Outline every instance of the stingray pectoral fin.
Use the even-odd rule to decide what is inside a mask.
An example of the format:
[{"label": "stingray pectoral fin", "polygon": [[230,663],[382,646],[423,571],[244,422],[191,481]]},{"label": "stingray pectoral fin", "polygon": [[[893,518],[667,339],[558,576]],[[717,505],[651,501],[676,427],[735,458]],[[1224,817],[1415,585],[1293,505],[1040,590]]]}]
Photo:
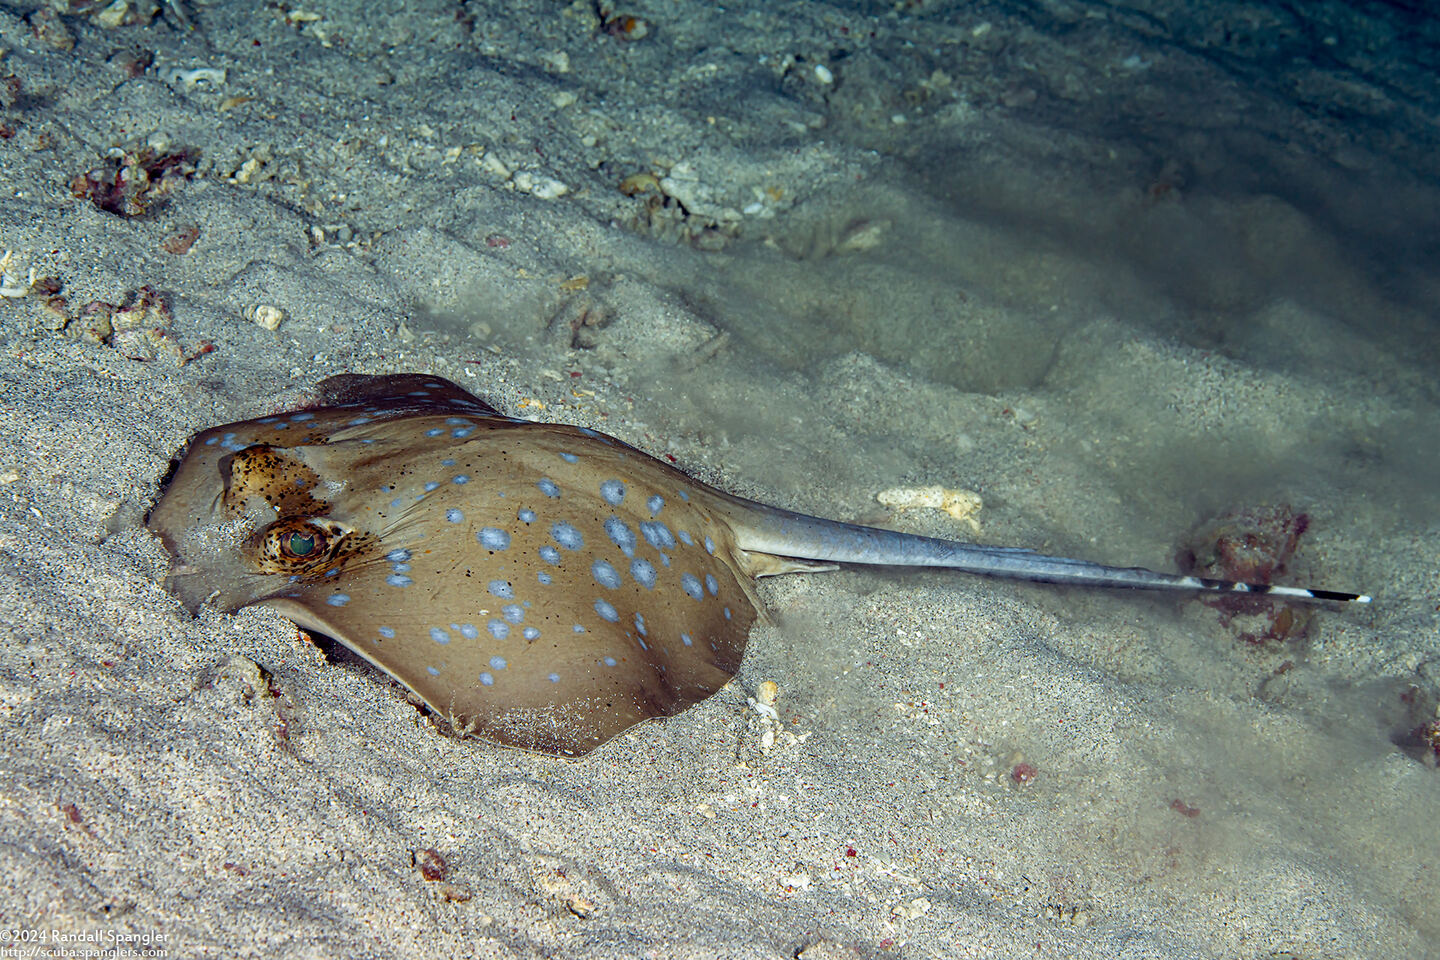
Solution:
[{"label": "stingray pectoral fin", "polygon": [[426,374],[399,374],[383,375],[339,374],[326,379],[317,386],[313,408],[322,408],[349,405],[373,404],[381,408],[387,416],[408,412],[418,412],[431,409],[502,417],[499,411],[452,382]]},{"label": "stingray pectoral fin", "polygon": [[393,605],[383,610],[363,601],[364,589],[352,581],[356,599],[336,607],[331,599],[347,595],[328,585],[294,597],[273,597],[262,602],[306,629],[331,637],[407,687],[460,735],[471,735],[515,748],[564,757],[581,757],[631,727],[654,718],[675,715],[721,688],[735,673],[753,612],[741,610],[733,621],[725,620],[697,632],[697,645],[705,637],[704,655],[672,658],[662,668],[644,648],[617,649],[612,637],[600,632],[547,631],[541,639],[529,643],[512,630],[501,641],[483,628],[473,631],[468,623],[441,628],[419,620]]}]

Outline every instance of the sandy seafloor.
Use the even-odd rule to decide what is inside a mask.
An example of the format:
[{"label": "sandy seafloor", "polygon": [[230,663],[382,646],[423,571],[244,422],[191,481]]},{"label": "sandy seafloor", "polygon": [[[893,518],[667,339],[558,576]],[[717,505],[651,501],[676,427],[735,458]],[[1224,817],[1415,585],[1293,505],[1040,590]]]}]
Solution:
[{"label": "sandy seafloor", "polygon": [[[1440,26],[1399,4],[1098,2],[850,3],[211,3],[188,2],[140,24],[0,3],[0,247],[9,254],[0,319],[0,637],[0,927],[95,936],[153,936],[169,957],[1071,957],[1382,958],[1440,956],[1440,776],[1424,750],[1397,742],[1434,713],[1440,682],[1437,618],[1437,53]],[[323,652],[271,611],[188,614],[163,588],[167,554],[139,524],[182,442],[197,429],[289,408],[329,373],[434,371],[517,414],[606,430],[741,495],[828,516],[1166,569],[1195,525],[1226,510],[1286,503],[1312,518],[1286,580],[1374,593],[1372,608],[1319,611],[1303,637],[1255,648],[1196,600],[994,582],[958,574],[853,570],[763,583],[776,623],[756,628],[735,683],[682,716],[635,729],[577,763],[448,738],[376,669]],[[76,175],[111,172],[146,148],[192,158],[131,218],[72,195]],[[979,534],[936,511],[889,512],[876,492],[927,483],[980,492]],[[105,331],[90,303],[131,304],[147,284],[167,306]],[[769,750],[748,698],[765,679],[778,683],[781,730]],[[259,305],[284,311],[277,330],[252,322]],[[445,861],[443,880],[422,875],[428,849]]]}]

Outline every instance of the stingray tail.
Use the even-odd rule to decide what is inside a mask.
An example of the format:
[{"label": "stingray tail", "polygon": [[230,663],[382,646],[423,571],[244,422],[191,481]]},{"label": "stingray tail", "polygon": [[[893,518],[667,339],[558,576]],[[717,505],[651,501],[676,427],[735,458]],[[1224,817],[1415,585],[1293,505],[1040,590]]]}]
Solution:
[{"label": "stingray tail", "polygon": [[1228,581],[1159,572],[1137,567],[1113,567],[1075,559],[1044,555],[1025,548],[987,546],[932,538],[828,520],[743,501],[746,510],[732,518],[739,546],[746,551],[811,560],[861,564],[941,567],[984,575],[1050,583],[1133,589],[1263,594],[1295,600],[1370,603],[1371,596],[1330,590]]}]

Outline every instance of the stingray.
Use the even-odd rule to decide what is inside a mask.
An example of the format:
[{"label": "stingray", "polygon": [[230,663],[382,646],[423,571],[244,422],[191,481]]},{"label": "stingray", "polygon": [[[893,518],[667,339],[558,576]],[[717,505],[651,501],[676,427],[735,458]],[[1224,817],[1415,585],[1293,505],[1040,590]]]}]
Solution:
[{"label": "stingray", "polygon": [[542,753],[579,757],[643,720],[675,714],[715,693],[738,672],[749,631],[763,610],[753,586],[758,576],[834,569],[837,563],[944,567],[986,575],[1092,586],[1272,594],[1300,600],[1369,601],[1357,594],[1197,578],[1042,555],[1027,549],[974,545],[820,519],[732,496],[609,436],[578,426],[530,422],[506,416],[453,383],[430,375],[336,376],[321,383],[312,407],[207,429],[189,440],[146,522],[174,557],[167,585],[192,612],[208,602],[223,612],[263,603],[308,630],[331,637],[405,685],[456,732]]}]

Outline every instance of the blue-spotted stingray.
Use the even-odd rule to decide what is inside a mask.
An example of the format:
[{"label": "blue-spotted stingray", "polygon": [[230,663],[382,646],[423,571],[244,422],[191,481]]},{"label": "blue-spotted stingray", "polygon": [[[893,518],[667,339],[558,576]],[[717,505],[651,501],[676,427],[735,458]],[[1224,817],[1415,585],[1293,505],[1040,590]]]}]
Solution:
[{"label": "blue-spotted stingray", "polygon": [[643,720],[675,714],[719,690],[739,669],[749,631],[763,609],[752,586],[756,576],[833,569],[836,563],[929,566],[1038,581],[1129,588],[1264,592],[1302,600],[1367,601],[1354,594],[1194,578],[1041,555],[1027,549],[972,545],[815,518],[732,496],[614,438],[580,427],[511,419],[451,382],[429,375],[337,376],[320,383],[315,404],[302,410],[216,427],[192,437],[147,521],[174,557],[168,585],[192,611],[208,601],[224,612],[259,603],[338,641],[407,686],[455,731],[534,751],[579,757]]}]

